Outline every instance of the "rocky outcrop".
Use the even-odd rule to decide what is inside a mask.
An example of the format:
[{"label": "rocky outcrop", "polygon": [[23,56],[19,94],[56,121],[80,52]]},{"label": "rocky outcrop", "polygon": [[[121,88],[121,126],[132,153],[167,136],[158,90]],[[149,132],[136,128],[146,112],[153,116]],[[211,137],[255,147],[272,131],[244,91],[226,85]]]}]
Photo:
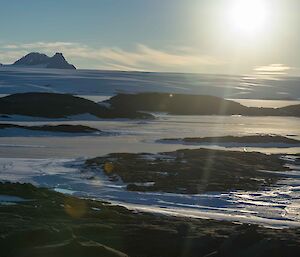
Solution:
[{"label": "rocky outcrop", "polygon": [[265,144],[269,144],[288,145],[300,146],[300,141],[292,138],[285,137],[278,135],[251,135],[249,136],[231,136],[209,137],[198,137],[176,138],[171,138],[161,139],[157,142],[166,143],[173,143],[196,144],[208,144],[212,145],[227,144],[238,144],[242,146],[250,146],[256,144],[256,145]]},{"label": "rocky outcrop", "polygon": [[144,113],[128,110],[124,108],[119,109],[115,108],[108,108],[86,99],[67,94],[47,93],[19,93],[0,98],[0,115],[24,115],[34,117],[57,118],[66,118],[69,116],[83,114],[90,114],[99,118],[118,118],[143,119],[152,118],[152,115]]},{"label": "rocky outcrop", "polygon": [[42,188],[37,188],[28,184],[20,184],[0,183],[0,195],[8,195],[17,196],[27,199],[24,202],[12,205],[0,205],[0,257],[31,257],[44,256],[51,257],[70,256],[75,257],[90,256],[123,257],[127,256],[136,257],[171,257],[194,257],[198,256],[207,257],[240,257],[244,256],[269,257],[298,257],[300,250],[299,228],[276,229],[259,227],[259,226],[204,219],[193,219],[133,212],[121,207],[97,201],[82,199],[58,193]]},{"label": "rocky outcrop", "polygon": [[280,176],[273,173],[262,172],[262,170],[281,171],[289,169],[284,166],[285,162],[276,155],[267,155],[262,153],[229,151],[202,149],[184,149],[171,152],[156,154],[150,154],[142,153],[138,154],[124,153],[113,153],[106,156],[92,159],[86,161],[87,166],[99,166],[104,170],[106,175],[112,178],[119,177],[127,184],[127,189],[131,191],[158,191],[174,193],[196,194],[210,192],[238,190],[256,190],[272,184],[278,180]]},{"label": "rocky outcrop", "polygon": [[135,111],[162,112],[178,115],[233,115],[256,116],[293,116],[300,117],[300,105],[291,106],[282,108],[265,108],[247,107],[233,101],[217,97],[204,95],[169,94],[165,93],[139,93],[137,94],[119,94],[106,101],[105,102],[116,108],[127,108],[128,110]]},{"label": "rocky outcrop", "polygon": [[68,63],[64,57],[62,53],[57,53],[52,57],[50,58],[48,64],[47,63],[47,68],[64,69],[76,69],[74,65]]},{"label": "rocky outcrop", "polygon": [[14,124],[7,124],[1,123],[0,126],[0,130],[3,129],[11,129],[9,128],[23,129],[35,131],[41,131],[54,132],[73,133],[90,133],[101,132],[100,130],[86,126],[80,125],[71,125],[67,124],[55,125],[51,125],[31,126],[25,126]]},{"label": "rocky outcrop", "polygon": [[74,65],[68,63],[64,57],[62,53],[57,53],[52,57],[50,57],[44,54],[33,52],[32,52],[23,57],[12,64],[13,66],[32,67],[48,68],[63,69],[76,69]]}]

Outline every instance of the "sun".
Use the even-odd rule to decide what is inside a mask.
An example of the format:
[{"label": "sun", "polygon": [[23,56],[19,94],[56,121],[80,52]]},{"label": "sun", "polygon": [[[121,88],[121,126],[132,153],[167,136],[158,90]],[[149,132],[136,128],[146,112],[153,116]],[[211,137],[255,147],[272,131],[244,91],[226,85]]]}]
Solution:
[{"label": "sun", "polygon": [[234,0],[231,9],[229,13],[230,22],[234,29],[240,33],[249,34],[256,34],[260,32],[264,29],[267,22],[268,16],[268,9],[266,5],[265,0]]}]

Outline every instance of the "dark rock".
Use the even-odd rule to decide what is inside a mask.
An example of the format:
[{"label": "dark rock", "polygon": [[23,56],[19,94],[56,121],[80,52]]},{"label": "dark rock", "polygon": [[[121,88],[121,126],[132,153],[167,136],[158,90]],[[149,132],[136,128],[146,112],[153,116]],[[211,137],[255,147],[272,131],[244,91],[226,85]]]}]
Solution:
[{"label": "dark rock", "polygon": [[254,152],[243,152],[227,151],[204,149],[185,149],[172,152],[153,154],[138,154],[120,153],[110,154],[106,156],[87,160],[85,165],[92,166],[98,165],[102,167],[106,175],[110,177],[116,175],[120,177],[124,183],[127,183],[127,190],[136,191],[159,191],[175,193],[192,194],[217,191],[246,190],[257,190],[275,183],[281,176],[274,173],[261,172],[263,170],[278,171],[289,170],[284,165],[284,161],[280,159],[278,155],[270,155]]},{"label": "dark rock", "polygon": [[36,131],[44,131],[55,132],[74,133],[88,133],[101,132],[100,130],[86,126],[80,125],[71,125],[67,124],[55,125],[51,125],[31,126],[24,126],[13,124],[7,124],[1,123],[0,125],[0,129],[15,128],[31,130]]},{"label": "dark rock", "polygon": [[52,57],[50,57],[44,54],[33,52],[34,53],[30,53],[18,60],[13,64],[13,66],[36,67],[46,68],[65,69],[76,69],[74,65],[68,63],[64,57],[62,53],[57,53]]},{"label": "dark rock", "polygon": [[52,57],[50,58],[48,63],[46,67],[48,68],[65,69],[76,69],[74,65],[68,63],[64,57],[62,53],[57,53]]},{"label": "dark rock", "polygon": [[284,144],[299,145],[300,141],[299,141],[295,139],[285,137],[278,135],[267,135],[261,134],[263,135],[238,136],[232,136],[210,137],[198,137],[180,138],[176,138],[162,139],[157,141],[160,142],[164,142],[169,143],[167,142],[194,144],[202,144],[204,143],[211,144],[234,143],[238,143],[243,145],[252,144],[266,144],[271,143]]},{"label": "dark rock", "polygon": [[275,108],[265,108],[247,107],[233,101],[224,99],[218,97],[203,95],[168,94],[166,93],[140,93],[136,94],[119,94],[104,102],[111,104],[110,105],[115,108],[126,108],[133,111],[164,112],[177,115],[233,115],[256,116],[293,116],[300,117],[300,105],[274,109]]},{"label": "dark rock", "polygon": [[48,63],[49,59],[51,58],[47,56],[47,55],[35,52],[33,52],[26,55],[20,59],[13,63],[13,65],[18,66],[31,66],[44,64]]},{"label": "dark rock", "polygon": [[36,117],[57,118],[65,118],[72,115],[85,114],[90,114],[100,118],[122,118],[143,119],[152,118],[153,116],[149,114],[133,111],[129,111],[125,108],[122,109],[108,108],[86,99],[67,94],[45,93],[19,93],[0,98],[0,114],[5,115],[24,115]]}]

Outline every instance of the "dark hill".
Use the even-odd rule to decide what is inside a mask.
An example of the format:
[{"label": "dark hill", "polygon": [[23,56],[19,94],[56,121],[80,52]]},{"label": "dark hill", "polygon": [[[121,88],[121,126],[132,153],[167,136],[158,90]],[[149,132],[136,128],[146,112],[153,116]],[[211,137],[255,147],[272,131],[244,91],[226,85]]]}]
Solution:
[{"label": "dark hill", "polygon": [[299,104],[297,105],[293,105],[280,108],[280,110],[284,115],[284,113],[291,114],[295,114],[293,115],[299,117],[300,115],[300,106]]},{"label": "dark hill", "polygon": [[101,131],[95,128],[90,127],[82,125],[61,124],[59,125],[50,125],[30,126],[25,126],[14,124],[9,124],[1,123],[0,126],[0,130],[3,129],[11,129],[9,128],[23,129],[35,131],[43,131],[54,132],[73,133],[90,133],[101,132]]},{"label": "dark hill", "polygon": [[295,139],[290,138],[278,135],[266,135],[262,134],[260,135],[238,136],[230,136],[208,137],[197,137],[175,138],[170,138],[158,140],[158,142],[172,143],[172,142],[176,143],[197,144],[208,144],[215,145],[227,143],[232,144],[240,144],[244,146],[251,146],[251,144],[275,144],[279,144],[290,145],[300,145],[300,141]]},{"label": "dark hill", "polygon": [[128,109],[111,109],[86,99],[66,94],[46,93],[19,93],[0,98],[0,114],[5,115],[21,115],[51,118],[64,118],[68,116],[82,114],[90,114],[100,118],[151,118],[153,115],[126,110]]},{"label": "dark hill", "polygon": [[137,94],[118,94],[105,102],[108,103],[114,108],[120,109],[125,108],[132,111],[166,112],[170,114],[183,115],[234,115],[257,116],[300,116],[300,105],[286,107],[277,109],[271,108],[265,108],[247,107],[233,101],[224,99],[218,97],[202,95],[169,94],[165,93],[141,93]]}]

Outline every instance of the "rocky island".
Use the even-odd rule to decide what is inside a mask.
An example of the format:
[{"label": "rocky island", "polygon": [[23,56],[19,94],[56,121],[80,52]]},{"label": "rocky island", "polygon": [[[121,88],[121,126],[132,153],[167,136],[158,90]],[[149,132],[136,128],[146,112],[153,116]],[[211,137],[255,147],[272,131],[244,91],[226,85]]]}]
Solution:
[{"label": "rocky island", "polygon": [[0,115],[4,116],[11,115],[23,115],[32,117],[55,118],[66,118],[70,116],[84,114],[89,114],[99,118],[117,118],[140,119],[146,119],[154,117],[150,114],[128,110],[125,108],[109,108],[86,99],[67,94],[49,93],[19,93],[0,98]]},{"label": "rocky island", "polygon": [[202,149],[186,149],[170,152],[155,154],[139,153],[141,154],[120,153],[110,154],[106,156],[90,159],[86,161],[86,165],[99,167],[106,175],[115,180],[119,178],[126,184],[128,190],[137,191],[159,191],[173,193],[195,194],[218,191],[218,192],[237,190],[257,190],[274,184],[281,177],[275,173],[264,171],[280,171],[289,170],[284,164],[279,155],[271,155],[255,152],[242,152]]},{"label": "rocky island", "polygon": [[101,131],[97,129],[82,125],[71,125],[67,124],[57,125],[51,125],[31,126],[25,126],[14,124],[2,124],[4,123],[0,124],[0,131],[6,129],[22,129],[34,131],[43,131],[52,132],[71,133],[75,133],[73,134],[80,133],[100,133]]},{"label": "rocky island", "polygon": [[233,115],[256,116],[291,116],[300,117],[300,105],[296,105],[279,108],[269,108],[247,107],[236,102],[218,97],[205,95],[194,95],[166,93],[138,93],[136,94],[119,94],[111,98],[105,102],[110,104],[112,108],[126,108],[132,111],[163,112],[175,115]]},{"label": "rocky island", "polygon": [[239,146],[244,147],[259,146],[268,147],[268,146],[272,147],[276,146],[277,147],[288,147],[288,146],[292,147],[300,146],[300,141],[295,139],[281,136],[277,135],[251,135],[249,136],[230,136],[208,137],[198,137],[176,138],[171,138],[161,139],[156,142],[163,143],[174,143],[190,145],[217,145],[231,147]]}]

